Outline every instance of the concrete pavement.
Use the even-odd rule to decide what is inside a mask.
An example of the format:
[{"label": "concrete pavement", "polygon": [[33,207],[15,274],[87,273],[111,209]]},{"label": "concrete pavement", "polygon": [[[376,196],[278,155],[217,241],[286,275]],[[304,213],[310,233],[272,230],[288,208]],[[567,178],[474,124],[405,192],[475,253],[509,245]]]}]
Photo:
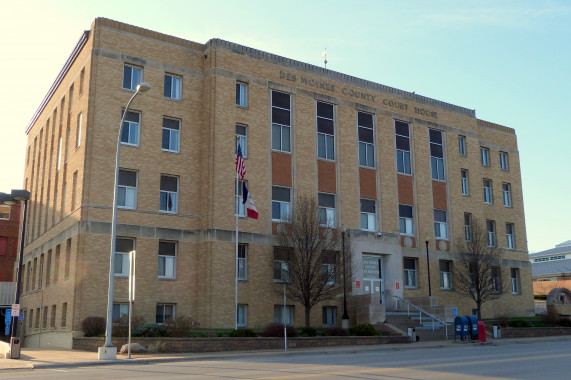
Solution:
[{"label": "concrete pavement", "polygon": [[516,338],[496,340],[492,339],[485,343],[476,342],[442,341],[388,344],[369,346],[347,346],[298,349],[291,349],[286,352],[281,350],[231,351],[204,353],[156,353],[132,354],[132,359],[127,359],[127,355],[119,354],[115,361],[101,361],[96,358],[98,353],[56,348],[22,348],[21,359],[0,359],[0,370],[15,370],[72,367],[123,364],[145,364],[180,361],[221,360],[244,359],[263,356],[294,355],[328,354],[350,353],[370,351],[387,351],[426,348],[445,348],[454,345],[467,345],[480,344],[503,345],[542,340],[569,340],[571,337]]}]

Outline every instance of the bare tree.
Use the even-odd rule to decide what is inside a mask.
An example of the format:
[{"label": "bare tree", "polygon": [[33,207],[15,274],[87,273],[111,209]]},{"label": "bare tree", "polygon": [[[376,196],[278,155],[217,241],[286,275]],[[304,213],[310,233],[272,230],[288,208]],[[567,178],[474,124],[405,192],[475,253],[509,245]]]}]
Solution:
[{"label": "bare tree", "polygon": [[323,226],[327,224],[324,215],[320,214],[317,199],[306,196],[299,196],[292,208],[289,220],[280,223],[276,239],[277,245],[281,247],[283,261],[274,263],[274,271],[282,271],[274,275],[287,282],[286,297],[299,303],[305,308],[305,326],[310,327],[310,312],[313,306],[323,301],[335,299],[343,290],[342,284],[339,279],[339,273],[342,273],[342,263],[339,256],[340,242],[340,234],[337,229]]},{"label": "bare tree", "polygon": [[500,267],[501,257],[501,250],[491,246],[495,237],[489,236],[486,226],[474,218],[472,221],[472,226],[462,235],[457,237],[455,267],[453,277],[455,291],[461,294],[471,297],[476,304],[478,319],[481,319],[481,307],[485,302],[499,298],[505,291],[506,287],[501,280],[501,271]]}]

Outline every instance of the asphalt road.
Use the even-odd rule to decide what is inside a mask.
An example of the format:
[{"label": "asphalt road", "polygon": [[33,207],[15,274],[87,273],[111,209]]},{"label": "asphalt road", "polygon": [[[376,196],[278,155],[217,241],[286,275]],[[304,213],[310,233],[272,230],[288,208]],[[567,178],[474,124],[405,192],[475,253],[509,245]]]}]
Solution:
[{"label": "asphalt road", "polygon": [[13,371],[2,371],[1,379],[131,379],[290,379],[340,379],[344,378],[373,379],[559,379],[571,378],[571,339],[554,339],[547,341],[534,341],[504,344],[454,344],[438,348],[416,348],[409,346],[392,350],[358,348],[340,353],[325,354],[321,353],[281,355],[235,359],[204,361],[189,361],[140,365],[119,365]]}]

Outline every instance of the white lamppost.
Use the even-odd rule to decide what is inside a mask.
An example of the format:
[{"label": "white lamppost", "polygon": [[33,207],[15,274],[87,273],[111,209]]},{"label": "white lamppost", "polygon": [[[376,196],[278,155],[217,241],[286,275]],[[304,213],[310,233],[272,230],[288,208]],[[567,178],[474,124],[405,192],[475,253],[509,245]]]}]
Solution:
[{"label": "white lamppost", "polygon": [[116,158],[115,165],[115,174],[113,202],[113,208],[111,232],[111,249],[110,254],[109,277],[108,295],[106,333],[105,347],[99,347],[98,355],[99,360],[111,360],[116,359],[117,348],[112,346],[111,337],[112,339],[112,315],[113,303],[114,281],[114,256],[116,240],[117,220],[118,179],[119,179],[120,148],[121,144],[121,133],[124,121],[132,102],[139,93],[147,92],[150,88],[150,84],[142,81],[137,87],[136,91],[128,102],[121,119],[117,142]]}]

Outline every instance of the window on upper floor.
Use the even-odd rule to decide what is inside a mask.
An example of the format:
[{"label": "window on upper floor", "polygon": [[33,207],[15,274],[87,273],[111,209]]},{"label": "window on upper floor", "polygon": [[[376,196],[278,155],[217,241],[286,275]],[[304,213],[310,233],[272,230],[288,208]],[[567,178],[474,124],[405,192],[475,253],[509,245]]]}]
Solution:
[{"label": "window on upper floor", "polygon": [[[128,111],[125,117],[122,128],[121,133],[121,144],[126,145],[139,146],[140,122],[141,117],[139,112]],[[124,111],[123,109],[122,116],[123,116]]]},{"label": "window on upper floor", "polygon": [[413,209],[413,205],[399,204],[399,219],[400,233],[404,235],[414,235],[414,228]]},{"label": "window on upper floor", "polygon": [[407,174],[411,174],[411,164],[410,133],[409,124],[401,121],[395,120],[395,130],[396,148],[396,152],[397,172]]},{"label": "window on upper floor", "polygon": [[236,187],[236,179],[235,182],[235,214],[239,217],[246,217],[246,205],[242,202],[243,200],[243,182],[246,182],[238,179]]},{"label": "window on upper floor", "polygon": [[318,157],[321,158],[333,160],[335,159],[335,137],[334,108],[333,104],[316,101],[317,109],[317,149]]},{"label": "window on upper floor", "polygon": [[471,242],[472,240],[472,217],[471,213],[464,213],[464,224],[465,234],[465,238],[467,242]]},{"label": "window on upper floor", "polygon": [[510,249],[515,249],[515,231],[514,224],[512,223],[506,223],[506,230],[507,248]]},{"label": "window on upper floor", "polygon": [[465,156],[467,155],[466,144],[466,137],[461,135],[460,134],[458,139],[459,147],[459,153],[461,156]]},{"label": "window on upper floor", "polygon": [[362,198],[360,201],[361,215],[360,213],[361,219],[361,229],[369,231],[376,231],[376,200],[364,199]]},{"label": "window on upper floor", "polygon": [[161,175],[160,182],[160,211],[164,212],[173,213],[177,213],[178,209],[178,196],[179,178],[175,176],[165,175]]},{"label": "window on upper floor", "polygon": [[280,247],[274,246],[274,282],[290,282],[289,264],[291,252],[291,248],[284,247]]},{"label": "window on upper floor", "polygon": [[434,209],[434,220],[435,238],[444,240],[448,239],[447,213],[446,210],[442,210]]},{"label": "window on upper floor", "polygon": [[490,153],[488,148],[481,147],[480,149],[481,153],[481,164],[484,166],[489,167],[490,165]]},{"label": "window on upper floor", "polygon": [[432,179],[441,180],[445,179],[444,159],[443,152],[443,143],[442,132],[434,129],[429,129],[430,147],[431,167],[431,171]]},{"label": "window on upper floor", "polygon": [[375,167],[374,148],[374,136],[373,115],[371,114],[357,111],[358,129],[359,151],[359,165],[369,167]]},{"label": "window on upper floor", "polygon": [[287,221],[290,219],[291,199],[291,188],[287,187],[276,186],[272,186],[272,221],[277,222]]},{"label": "window on upper floor", "polygon": [[239,153],[238,152],[238,146],[240,146],[242,152],[242,156],[243,158],[247,158],[247,126],[239,124],[236,124],[236,133],[235,135],[236,139],[235,154]]},{"label": "window on upper floor", "polygon": [[177,242],[169,241],[159,241],[158,254],[158,278],[163,279],[176,279],[176,266],[177,250],[178,246]]},{"label": "window on upper floor", "polygon": [[131,90],[136,92],[137,87],[142,81],[142,74],[143,70],[139,67],[125,64],[123,74],[123,89]]},{"label": "window on upper floor", "polygon": [[499,154],[500,158],[500,164],[501,170],[505,171],[509,171],[508,153],[504,152],[500,152]]},{"label": "window on upper floor", "polygon": [[488,179],[484,179],[483,182],[484,198],[484,202],[487,204],[493,204],[492,182],[492,181]]},{"label": "window on upper floor", "polygon": [[467,196],[469,196],[469,187],[468,170],[466,169],[461,169],[461,183],[462,195]]},{"label": "window on upper floor", "polygon": [[501,293],[501,271],[500,267],[496,266],[492,266],[494,267],[491,267],[492,287],[492,293],[497,294]]},{"label": "window on upper floor", "polygon": [[272,149],[278,151],[291,152],[291,103],[290,94],[277,91],[272,91]]},{"label": "window on upper floor", "polygon": [[486,220],[487,236],[488,247],[495,247],[497,246],[496,241],[496,230],[495,221],[493,220]]},{"label": "window on upper floor", "polygon": [[181,100],[182,77],[170,74],[165,74],[164,79],[164,97],[175,100]]},{"label": "window on upper floor", "polygon": [[334,194],[322,193],[318,193],[318,204],[319,222],[321,226],[329,227],[334,228],[336,225],[336,217],[335,196]]},{"label": "window on upper floor", "polygon": [[512,290],[512,294],[520,294],[519,279],[519,269],[515,268],[511,268],[510,270],[511,278]]},{"label": "window on upper floor", "polygon": [[248,107],[248,85],[245,83],[241,82],[237,82],[236,85],[236,105],[240,107]]},{"label": "window on upper floor", "polygon": [[404,288],[418,288],[417,273],[417,259],[413,258],[403,258],[404,280]]},{"label": "window on upper floor", "polygon": [[82,130],[82,122],[83,120],[82,113],[79,113],[77,116],[76,138],[76,149],[80,147],[81,146]]},{"label": "window on upper floor", "polygon": [[120,169],[119,172],[118,187],[117,206],[121,208],[135,209],[137,202],[137,172],[133,171]]},{"label": "window on upper floor", "polygon": [[115,276],[129,276],[129,268],[130,264],[129,253],[130,252],[135,250],[135,240],[131,238],[120,238],[116,238],[116,242],[114,258],[114,272]]},{"label": "window on upper floor", "polygon": [[161,147],[162,151],[177,153],[180,151],[180,120],[176,119],[163,117],[162,136],[162,143]]},{"label": "window on upper floor", "polygon": [[238,244],[238,280],[242,281],[246,281],[247,279],[247,256],[248,246],[245,244]]},{"label": "window on upper floor", "polygon": [[502,184],[503,202],[505,207],[512,207],[511,192],[511,185],[508,183],[504,183]]}]

